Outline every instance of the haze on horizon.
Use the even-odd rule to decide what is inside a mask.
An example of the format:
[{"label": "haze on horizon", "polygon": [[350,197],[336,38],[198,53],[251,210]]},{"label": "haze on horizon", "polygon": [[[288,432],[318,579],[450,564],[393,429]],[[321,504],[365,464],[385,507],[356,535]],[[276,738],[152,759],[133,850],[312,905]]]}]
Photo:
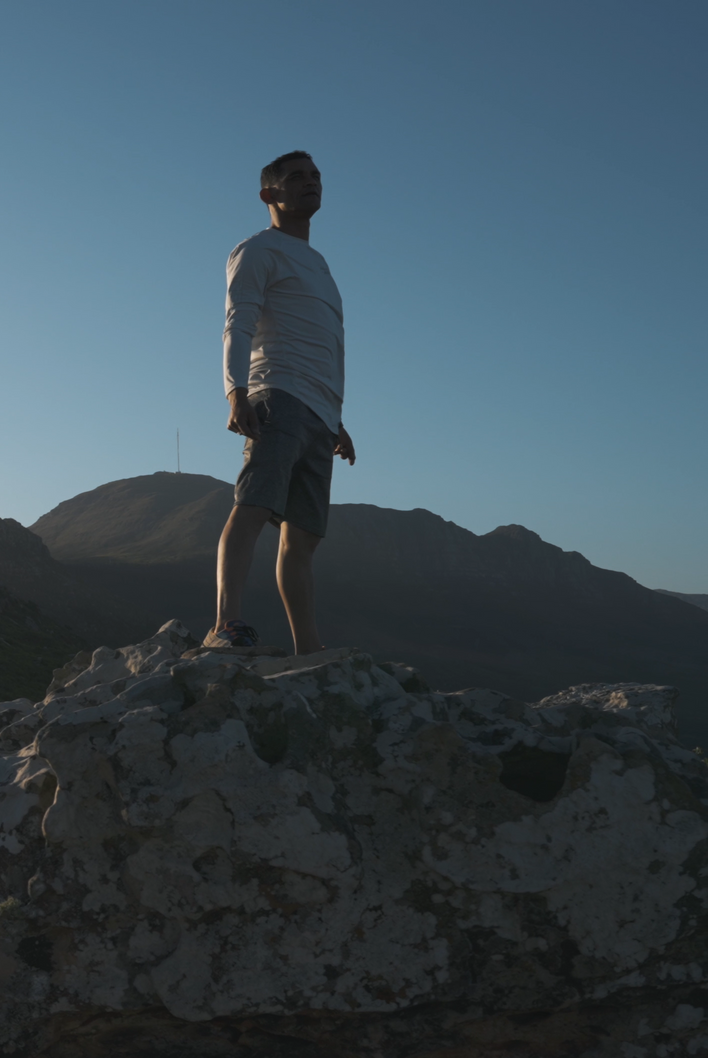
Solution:
[{"label": "haze on horizon", "polygon": [[0,76],[6,209],[0,251],[0,373],[2,384],[0,514],[28,525],[62,501],[111,480],[176,469],[175,430],[180,428],[183,471],[234,480],[242,447],[225,429],[227,409],[220,378],[225,260],[233,245],[269,223],[257,196],[258,172],[275,154],[299,147],[312,152],[324,176],[325,204],[313,224],[312,243],[327,258],[344,297],[348,372],[345,418],[360,455],[352,473],[336,472],[332,501],[430,510],[479,534],[516,522],[601,567],[622,570],[648,586],[692,593],[708,592],[708,514],[706,420],[706,144],[708,9],[702,2],[522,0],[447,0],[443,5],[395,0],[336,5],[180,0],[64,0],[60,6],[30,0],[0,8]]}]

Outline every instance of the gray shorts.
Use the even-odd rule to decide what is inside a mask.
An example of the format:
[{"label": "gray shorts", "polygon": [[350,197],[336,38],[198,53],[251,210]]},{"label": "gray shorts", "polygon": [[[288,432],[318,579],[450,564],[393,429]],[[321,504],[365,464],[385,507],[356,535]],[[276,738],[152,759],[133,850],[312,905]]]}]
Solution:
[{"label": "gray shorts", "polygon": [[260,425],[260,441],[247,440],[244,449],[244,463],[235,487],[235,504],[266,507],[274,513],[270,521],[277,526],[284,520],[296,527],[321,537],[326,533],[334,449],[338,439],[320,418],[297,398],[283,390],[273,388],[257,392],[252,400]]}]

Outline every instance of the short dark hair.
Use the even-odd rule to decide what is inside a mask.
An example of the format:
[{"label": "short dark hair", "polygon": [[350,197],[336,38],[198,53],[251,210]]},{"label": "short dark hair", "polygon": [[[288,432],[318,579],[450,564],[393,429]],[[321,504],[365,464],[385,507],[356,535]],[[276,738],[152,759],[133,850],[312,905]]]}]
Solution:
[{"label": "short dark hair", "polygon": [[312,160],[312,156],[308,152],[302,151],[292,151],[276,158],[262,169],[261,174],[261,188],[272,186],[281,174],[284,164],[288,161],[300,158],[306,158]]}]

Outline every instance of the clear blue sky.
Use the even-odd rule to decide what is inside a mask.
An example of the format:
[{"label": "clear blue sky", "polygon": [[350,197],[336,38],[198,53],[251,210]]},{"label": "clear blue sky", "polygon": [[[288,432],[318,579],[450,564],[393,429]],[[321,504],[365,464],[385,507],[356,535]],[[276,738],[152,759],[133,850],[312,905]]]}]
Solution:
[{"label": "clear blue sky", "polygon": [[324,205],[313,223],[312,244],[327,257],[345,300],[348,384],[344,418],[360,452],[356,467],[336,466],[333,500],[429,509],[480,534],[514,521],[602,566],[623,570],[651,587],[708,592],[706,197],[708,182],[708,6],[704,0],[299,0],[6,0],[0,7],[0,76],[2,137],[0,515],[29,523],[63,500],[110,480],[175,468],[175,430],[182,431],[182,470],[233,480],[241,463],[240,440],[227,433],[220,363],[225,259],[236,242],[268,225],[257,195],[259,168],[281,151],[311,150],[324,176]]}]

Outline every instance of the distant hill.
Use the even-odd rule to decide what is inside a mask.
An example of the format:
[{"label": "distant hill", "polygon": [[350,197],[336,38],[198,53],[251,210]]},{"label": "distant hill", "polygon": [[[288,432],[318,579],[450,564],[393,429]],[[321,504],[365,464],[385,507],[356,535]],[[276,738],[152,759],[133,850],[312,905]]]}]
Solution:
[{"label": "distant hill", "polygon": [[[480,537],[425,510],[399,511],[362,504],[332,505],[328,537],[317,552],[319,623],[326,645],[355,644],[379,657],[415,663],[441,689],[486,685],[531,701],[575,683],[626,680],[677,684],[682,691],[684,739],[708,744],[708,613],[679,599],[643,587],[624,574],[597,568],[576,552],[565,552],[521,526],[504,526]],[[200,637],[214,619],[214,560],[218,538],[232,504],[232,485],[207,476],[160,473],[111,483],[67,501],[39,519],[32,528],[71,575],[105,599],[132,610],[142,626],[178,616]],[[290,645],[289,633],[277,592],[273,570],[278,532],[267,526],[258,547],[246,600],[246,617],[256,625],[265,641]]]},{"label": "distant hill", "polygon": [[54,558],[63,561],[108,559],[138,563],[162,563],[212,559],[216,544],[233,502],[233,486],[208,476],[170,473],[163,472],[109,483],[62,503],[39,519],[31,528],[46,544]]},{"label": "distant hill", "polygon": [[708,610],[708,594],[691,594],[668,591],[663,589],[656,589],[659,594],[669,595],[700,608],[704,610]]}]

